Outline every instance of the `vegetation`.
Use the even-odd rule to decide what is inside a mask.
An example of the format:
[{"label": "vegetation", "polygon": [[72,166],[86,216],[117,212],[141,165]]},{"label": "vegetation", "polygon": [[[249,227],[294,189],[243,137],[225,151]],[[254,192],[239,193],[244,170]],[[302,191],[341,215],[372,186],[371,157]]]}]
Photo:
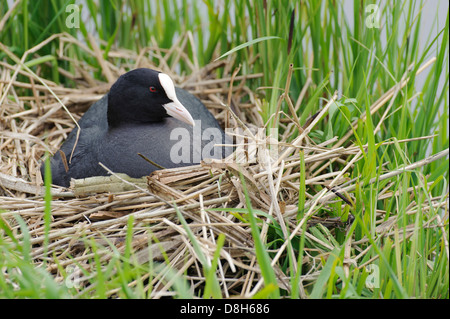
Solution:
[{"label": "vegetation", "polygon": [[[261,298],[449,298],[448,203],[449,162],[448,107],[448,58],[449,14],[439,35],[427,39],[422,52],[419,48],[423,14],[424,1],[393,1],[379,7],[379,28],[369,1],[353,1],[353,12],[345,11],[341,1],[247,1],[243,0],[205,1],[131,1],[16,0],[0,2],[0,148],[1,152],[0,243],[0,298],[103,298],[107,297],[142,298],[167,296],[218,298],[234,296]],[[28,184],[36,184],[37,162],[48,148],[42,146],[49,141],[54,152],[74,124],[64,110],[57,114],[65,120],[50,120],[53,113],[38,121],[54,105],[74,106],[93,101],[101,91],[87,90],[113,81],[121,73],[138,65],[157,66],[214,108],[222,123],[242,123],[250,127],[277,128],[282,151],[274,162],[222,168],[209,166],[188,182],[178,181],[170,185],[171,198],[166,191],[140,188],[119,194],[77,198],[57,195],[48,181],[40,196],[24,190],[6,183],[8,176],[19,177]],[[107,214],[110,219],[95,221],[93,216],[111,208],[117,209]],[[67,27],[77,20],[77,7],[82,16],[78,27]],[[200,193],[190,193],[189,189],[204,186]],[[158,214],[151,215],[150,207],[158,207]],[[164,229],[171,229],[172,237],[165,237]],[[226,227],[219,223],[235,223]]]}]

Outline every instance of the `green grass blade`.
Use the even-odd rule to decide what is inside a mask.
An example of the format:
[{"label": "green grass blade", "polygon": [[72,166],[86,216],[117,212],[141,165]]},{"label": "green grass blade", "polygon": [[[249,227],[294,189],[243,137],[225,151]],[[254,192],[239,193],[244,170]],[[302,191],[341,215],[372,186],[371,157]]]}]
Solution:
[{"label": "green grass blade", "polygon": [[253,45],[262,41],[265,41],[273,39],[281,39],[280,37],[276,36],[264,36],[266,37],[261,37],[244,43],[237,46],[223,54],[221,56],[214,60],[215,61],[219,60],[231,54],[249,46]]},{"label": "green grass blade", "polygon": [[[271,285],[278,287],[278,285],[273,267],[272,267],[270,258],[262,241],[260,237],[260,232],[258,227],[256,223],[256,219],[254,214],[243,175],[240,172],[240,179],[243,186],[244,193],[251,226],[251,231],[254,241],[256,257],[266,286]],[[271,298],[279,298],[280,294],[279,289],[275,289],[270,295]]]}]

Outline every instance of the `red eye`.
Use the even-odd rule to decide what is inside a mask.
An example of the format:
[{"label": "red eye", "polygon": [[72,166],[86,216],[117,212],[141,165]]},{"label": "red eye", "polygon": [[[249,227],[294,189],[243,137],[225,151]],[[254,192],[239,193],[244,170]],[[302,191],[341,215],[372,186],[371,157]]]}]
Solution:
[{"label": "red eye", "polygon": [[154,86],[150,86],[152,87],[149,87],[150,92],[154,92],[153,93],[157,92],[157,90]]}]

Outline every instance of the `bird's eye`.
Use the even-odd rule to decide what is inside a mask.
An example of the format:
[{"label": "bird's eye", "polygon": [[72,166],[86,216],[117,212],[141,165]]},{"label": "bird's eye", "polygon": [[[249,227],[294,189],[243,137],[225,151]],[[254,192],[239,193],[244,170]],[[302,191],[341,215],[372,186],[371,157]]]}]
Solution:
[{"label": "bird's eye", "polygon": [[156,93],[157,91],[157,90],[154,86],[150,86],[149,88],[150,92]]}]

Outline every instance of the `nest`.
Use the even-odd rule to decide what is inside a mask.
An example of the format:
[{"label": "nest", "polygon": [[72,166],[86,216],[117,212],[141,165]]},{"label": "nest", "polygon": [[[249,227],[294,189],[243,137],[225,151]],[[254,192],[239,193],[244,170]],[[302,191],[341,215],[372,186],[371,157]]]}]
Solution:
[{"label": "nest", "polygon": [[[106,83],[100,83],[90,75],[92,70],[80,63],[75,74],[58,70],[78,84],[76,88],[63,87],[34,75],[30,70],[0,62],[0,90],[2,94],[0,132],[0,213],[3,221],[20,242],[24,236],[17,218],[21,217],[27,225],[31,244],[31,258],[37,267],[41,266],[54,275],[55,281],[64,282],[69,267],[75,267],[79,278],[78,293],[83,296],[92,289],[91,278],[99,271],[91,260],[99,254],[102,269],[131,249],[135,265],[155,264],[154,273],[143,273],[141,279],[150,298],[176,295],[173,278],[182,274],[190,284],[192,295],[200,295],[206,279],[202,269],[210,265],[217,247],[219,233],[225,235],[225,241],[220,253],[217,276],[224,297],[236,296],[251,297],[259,291],[263,283],[260,267],[256,261],[255,246],[247,214],[241,209],[248,209],[247,200],[258,217],[262,240],[267,241],[269,233],[275,229],[286,242],[272,246],[269,251],[279,287],[289,291],[291,278],[281,267],[291,247],[289,240],[305,232],[306,239],[315,245],[314,249],[306,249],[302,262],[307,270],[300,278],[301,288],[315,281],[323,266],[321,262],[338,244],[328,236],[338,230],[345,232],[352,220],[352,196],[348,193],[356,188],[346,173],[362,156],[362,149],[344,140],[331,139],[317,146],[308,135],[336,98],[336,94],[302,127],[295,118],[284,116],[280,121],[284,131],[279,137],[274,156],[267,135],[257,133],[265,124],[260,114],[261,97],[248,88],[247,83],[263,74],[239,75],[239,68],[233,69],[233,61],[218,61],[201,68],[184,54],[191,37],[184,37],[169,50],[164,50],[155,45],[137,53],[119,50],[111,50],[106,61],[97,46],[92,50],[64,33],[51,40],[60,42],[62,50],[71,45],[77,45],[99,60]],[[73,119],[78,120],[90,105],[102,97],[120,74],[137,67],[158,69],[170,75],[176,84],[200,98],[222,125],[234,129],[236,141],[241,141],[241,152],[237,151],[229,161],[203,161],[201,165],[157,171],[145,178],[136,180],[112,172],[111,176],[74,181],[69,189],[51,187],[51,227],[46,231],[45,218],[46,202],[39,169],[44,153],[55,153],[75,125]],[[317,216],[318,207],[339,206],[348,213],[344,218],[327,215]],[[286,94],[281,96],[295,115],[310,82],[294,104]],[[366,253],[348,249],[345,269]],[[376,228],[382,234],[390,235],[396,216]],[[180,59],[191,68],[191,73],[178,75],[176,69]],[[385,94],[371,109],[378,108],[392,97],[394,91]],[[299,190],[305,188],[303,212],[299,212]],[[118,68],[112,62],[118,59],[133,61]],[[344,169],[330,172],[333,162],[344,164]],[[106,291],[109,296],[121,295],[118,288]],[[19,72],[29,81],[18,81],[15,76]],[[132,288],[139,281],[133,280],[127,284]],[[293,131],[299,132],[295,139],[290,138]],[[219,67],[224,74],[217,78]],[[32,94],[22,95],[26,88]],[[395,196],[388,191],[383,196]],[[437,198],[433,204],[442,205]]]}]

